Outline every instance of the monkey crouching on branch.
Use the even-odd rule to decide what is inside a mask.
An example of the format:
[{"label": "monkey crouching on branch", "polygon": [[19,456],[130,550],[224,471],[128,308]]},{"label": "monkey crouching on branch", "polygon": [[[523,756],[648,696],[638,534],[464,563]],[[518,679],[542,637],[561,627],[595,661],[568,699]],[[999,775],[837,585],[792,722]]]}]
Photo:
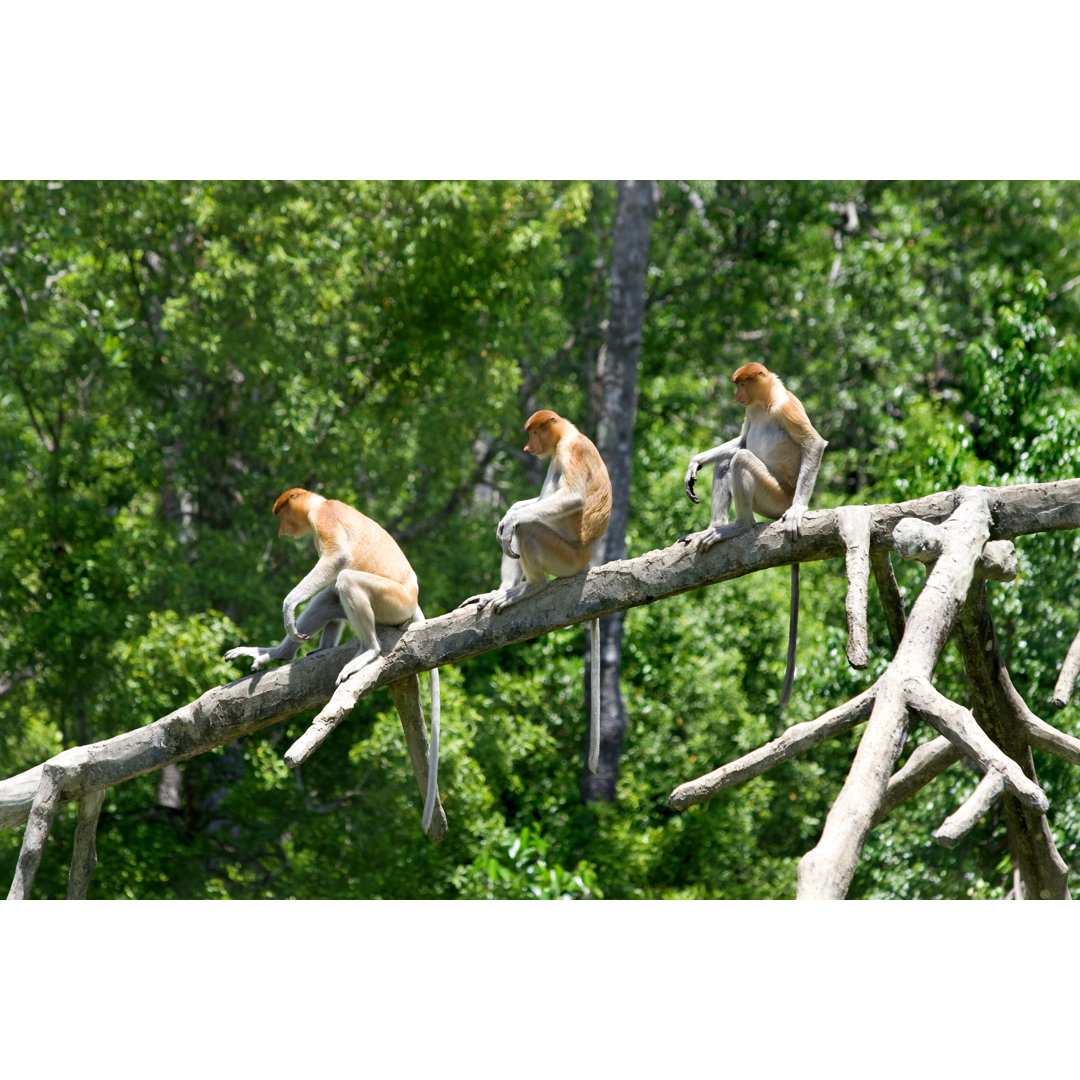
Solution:
[{"label": "monkey crouching on branch", "polygon": [[[418,578],[396,541],[380,525],[345,503],[295,487],[280,495],[272,510],[280,519],[278,535],[301,537],[312,533],[318,555],[316,566],[285,596],[282,613],[287,636],[275,647],[236,647],[225,653],[227,661],[251,657],[253,673],[268,662],[294,659],[302,643],[321,631],[320,650],[337,645],[347,620],[356,635],[360,649],[338,674],[339,684],[381,655],[376,626],[423,622],[424,616],[418,604]],[[425,832],[429,830],[437,797],[437,773],[440,712],[440,694],[437,668],[429,671],[432,696],[428,780],[422,825]],[[296,607],[314,595],[298,619]]]},{"label": "monkey crouching on branch", "polygon": [[[735,401],[747,410],[739,437],[692,457],[684,481],[686,494],[694,504],[700,502],[693,490],[700,467],[714,463],[710,527],[698,540],[703,551],[722,540],[739,535],[755,523],[755,513],[773,519],[782,519],[789,539],[799,537],[802,517],[809,504],[827,443],[814,428],[798,398],[784,387],[779,377],[757,362],[741,366],[731,377],[736,387]],[[787,665],[779,708],[787,707],[793,681],[797,634],[800,564],[791,564],[791,600]],[[735,522],[727,523],[732,498],[735,505]]]},{"label": "monkey crouching on branch", "polygon": [[[595,445],[570,422],[548,409],[534,412],[525,425],[529,440],[523,449],[541,458],[552,458],[538,497],[514,503],[498,524],[496,535],[503,552],[500,589],[467,599],[462,605],[475,602],[499,612],[543,589],[549,577],[570,577],[588,568],[595,546],[606,531],[611,511],[612,491],[607,469]],[[597,771],[600,738],[599,625],[595,618],[590,621],[592,667],[591,676],[591,716],[588,760],[590,771]]]}]

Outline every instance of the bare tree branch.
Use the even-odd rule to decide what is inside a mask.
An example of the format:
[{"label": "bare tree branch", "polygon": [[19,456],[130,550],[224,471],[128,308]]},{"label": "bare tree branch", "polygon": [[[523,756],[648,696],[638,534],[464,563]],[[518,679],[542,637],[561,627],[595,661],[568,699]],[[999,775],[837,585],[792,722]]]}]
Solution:
[{"label": "bare tree branch", "polygon": [[97,862],[96,847],[96,834],[99,818],[106,791],[102,789],[87,795],[80,803],[79,814],[74,841],[67,893],[67,899],[85,899],[90,878]]},{"label": "bare tree branch", "polygon": [[799,723],[789,728],[780,736],[750,753],[695,780],[682,784],[669,795],[669,805],[678,810],[705,801],[720,790],[742,783],[795,756],[825,741],[849,730],[869,715],[874,703],[874,688],[872,687],[850,701],[824,714],[815,720]]},{"label": "bare tree branch", "polygon": [[950,816],[934,833],[934,839],[946,847],[952,847],[972,829],[995,801],[1003,794],[1005,787],[1005,778],[997,770],[991,769],[983,777],[972,794],[959,809]]},{"label": "bare tree branch", "polygon": [[1068,651],[1056,684],[1052,699],[1052,703],[1058,708],[1064,708],[1070,701],[1078,674],[1080,670],[1080,632],[1078,632]]},{"label": "bare tree branch", "polygon": [[938,737],[917,747],[912,753],[903,767],[895,772],[889,780],[881,806],[874,818],[875,826],[896,808],[925,786],[962,757],[962,752],[945,736]]},{"label": "bare tree branch", "polygon": [[848,584],[846,607],[848,626],[847,659],[852,667],[861,670],[866,668],[869,662],[867,617],[868,585],[870,570],[870,534],[872,515],[870,508],[863,506],[837,509],[839,532],[846,546],[846,565]]},{"label": "bare tree branch", "polygon": [[[941,723],[957,744],[1005,776],[1023,817],[1017,819],[1030,836],[1030,849],[1052,860],[1057,854],[1036,829],[1045,826],[1045,798],[1025,760],[980,733],[988,718],[947,701],[929,685],[933,669],[967,595],[984,594],[988,565],[1008,567],[1007,551],[993,553],[987,539],[1007,540],[1027,533],[1080,528],[1080,479],[1047,484],[942,492],[906,503],[869,507],[869,553],[892,629],[903,633],[887,672],[868,689],[814,721],[794,726],[765,747],[672,792],[672,805],[688,805],[869,718],[848,778],[829,816],[819,843],[799,864],[799,896],[844,896],[869,829],[899,800],[946,766],[953,752],[934,740],[929,749],[916,751],[903,771],[891,776],[907,735],[909,706]],[[408,628],[380,628],[383,657],[363,671],[361,693],[392,683],[421,793],[426,769],[426,743],[416,678],[419,672],[533,638],[539,634],[777,565],[848,556],[851,514],[817,510],[804,516],[802,535],[792,542],[779,523],[761,524],[705,553],[683,541],[632,559],[614,560],[577,577],[553,581],[532,599],[493,616],[465,607]],[[25,773],[0,781],[0,828],[28,822],[11,896],[28,895],[57,806],[237,739],[300,712],[318,709],[335,697],[335,677],[356,649],[353,643],[310,654],[283,667],[255,674],[215,689],[148,726],[69,751]],[[888,552],[911,539],[933,566],[904,626],[888,561]],[[1080,743],[1033,717],[1008,683],[1009,696],[990,711],[1006,710],[1023,738],[1076,762]],[[1035,887],[1023,883],[1028,895],[1062,895],[1053,866]],[[85,868],[92,865],[84,837],[75,860]],[[1007,684],[1007,673],[998,673],[997,686]],[[900,523],[921,518],[917,527]]]}]

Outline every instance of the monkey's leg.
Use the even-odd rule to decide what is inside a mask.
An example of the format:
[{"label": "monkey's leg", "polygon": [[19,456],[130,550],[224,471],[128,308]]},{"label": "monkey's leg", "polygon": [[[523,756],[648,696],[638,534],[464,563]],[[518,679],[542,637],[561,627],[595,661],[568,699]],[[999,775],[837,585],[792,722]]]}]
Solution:
[{"label": "monkey's leg", "polygon": [[[297,621],[297,629],[308,638],[323,629],[320,648],[336,644],[341,635],[345,613],[338,599],[336,591],[333,587],[328,587],[316,595],[306,607]],[[239,647],[229,650],[225,655],[226,661],[248,657],[252,659],[252,674],[268,663],[280,660],[293,660],[303,643],[286,636],[276,647]]]},{"label": "monkey's leg", "polygon": [[[710,528],[701,535],[699,543],[702,549],[706,550],[719,541],[740,534],[746,527],[738,522],[732,523],[728,522],[733,490],[732,471],[733,458],[728,457],[717,461],[714,470],[711,500]],[[692,539],[692,535],[684,539]]]},{"label": "monkey's leg", "polygon": [[[347,620],[343,617],[340,619],[329,621],[323,629],[318,648],[313,651],[320,651],[334,647],[338,644],[345,628]],[[344,617],[344,612],[342,609],[342,614]]]},{"label": "monkey's leg", "polygon": [[492,611],[496,613],[506,609],[538,591],[546,585],[548,575],[559,577],[571,577],[587,568],[592,551],[579,542],[569,540],[542,522],[526,522],[517,526],[515,532],[524,582],[502,589],[492,602]]},{"label": "monkey's leg", "polygon": [[755,524],[755,512],[774,519],[779,518],[791,504],[793,495],[773,474],[761,460],[749,450],[741,449],[732,457],[729,478],[735,509],[735,521],[729,524],[714,523],[712,530],[703,536],[700,546],[706,550],[718,542],[741,534]]},{"label": "monkey's leg", "polygon": [[732,497],[731,459],[727,458],[717,462],[714,469],[711,497],[710,525],[715,528],[722,526],[728,522],[729,513]]},{"label": "monkey's leg", "polygon": [[385,625],[399,625],[408,621],[416,611],[417,591],[414,578],[412,584],[407,585],[373,574],[361,571],[345,570],[338,575],[336,587],[339,599],[360,646],[358,653],[340,672],[337,679],[339,684],[379,656],[381,652],[375,628],[377,623]]}]

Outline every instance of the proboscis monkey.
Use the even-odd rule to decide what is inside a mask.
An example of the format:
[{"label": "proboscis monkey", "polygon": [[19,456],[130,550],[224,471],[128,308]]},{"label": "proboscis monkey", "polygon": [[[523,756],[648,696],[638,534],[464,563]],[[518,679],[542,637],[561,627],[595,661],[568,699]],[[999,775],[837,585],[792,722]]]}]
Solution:
[{"label": "proboscis monkey", "polygon": [[[693,490],[700,467],[714,463],[710,527],[699,539],[703,550],[722,540],[741,534],[755,523],[755,512],[771,519],[782,519],[789,539],[799,536],[802,517],[809,503],[827,443],[813,427],[801,402],[784,387],[779,377],[757,362],[741,366],[731,377],[736,387],[735,401],[747,409],[739,437],[691,458],[685,479],[685,492],[694,503],[700,502]],[[794,675],[799,599],[799,563],[791,564],[791,603],[786,674],[780,700],[781,709],[788,703]],[[734,496],[735,522],[728,523],[729,507]]]},{"label": "proboscis monkey", "polygon": [[[287,594],[282,605],[286,637],[275,647],[236,647],[226,653],[227,660],[251,657],[253,673],[270,661],[294,659],[302,643],[321,630],[320,649],[337,645],[347,619],[359,643],[359,650],[337,675],[339,684],[377,658],[381,652],[375,625],[398,625],[425,621],[418,600],[418,578],[397,543],[380,525],[345,503],[299,488],[292,488],[278,497],[272,510],[280,519],[278,535],[301,537],[312,533],[318,555],[317,565]],[[438,670],[429,670],[432,699],[428,781],[422,825],[427,833],[434,813],[437,789],[440,700]],[[315,597],[297,619],[296,608],[311,596]]]},{"label": "proboscis monkey", "polygon": [[[611,508],[612,493],[607,469],[594,444],[569,421],[548,409],[535,412],[524,425],[529,437],[524,449],[535,456],[552,458],[538,497],[514,503],[498,524],[496,536],[504,552],[500,589],[468,599],[499,612],[544,588],[549,576],[569,577],[587,569],[595,546],[607,529]],[[596,772],[600,743],[599,688],[600,653],[598,619],[590,620],[592,666],[591,673],[591,718],[588,761],[590,770]]]}]

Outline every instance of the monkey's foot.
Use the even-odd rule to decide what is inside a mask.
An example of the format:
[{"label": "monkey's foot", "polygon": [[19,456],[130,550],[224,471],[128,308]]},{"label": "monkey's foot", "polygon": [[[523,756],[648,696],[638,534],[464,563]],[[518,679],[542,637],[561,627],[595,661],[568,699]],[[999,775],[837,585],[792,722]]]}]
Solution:
[{"label": "monkey's foot", "polygon": [[363,649],[350,661],[345,665],[337,676],[336,683],[340,684],[378,658],[381,654],[378,648]]},{"label": "monkey's foot", "polygon": [[533,593],[539,591],[539,587],[532,586],[527,582],[523,582],[496,593],[491,602],[492,613],[496,614],[512,606]]},{"label": "monkey's foot", "polygon": [[499,590],[494,590],[488,592],[474,595],[461,602],[457,607],[459,609],[474,604],[481,610],[495,597],[499,594]]},{"label": "monkey's foot", "polygon": [[255,674],[262,666],[282,657],[274,655],[276,650],[272,648],[260,647],[237,647],[229,650],[223,658],[228,661],[234,661],[244,658],[251,658],[253,662],[251,670]]},{"label": "monkey's foot", "polygon": [[710,530],[702,534],[699,545],[702,550],[707,550],[719,542],[740,535],[746,531],[746,527],[735,522],[720,526],[715,526]]}]

